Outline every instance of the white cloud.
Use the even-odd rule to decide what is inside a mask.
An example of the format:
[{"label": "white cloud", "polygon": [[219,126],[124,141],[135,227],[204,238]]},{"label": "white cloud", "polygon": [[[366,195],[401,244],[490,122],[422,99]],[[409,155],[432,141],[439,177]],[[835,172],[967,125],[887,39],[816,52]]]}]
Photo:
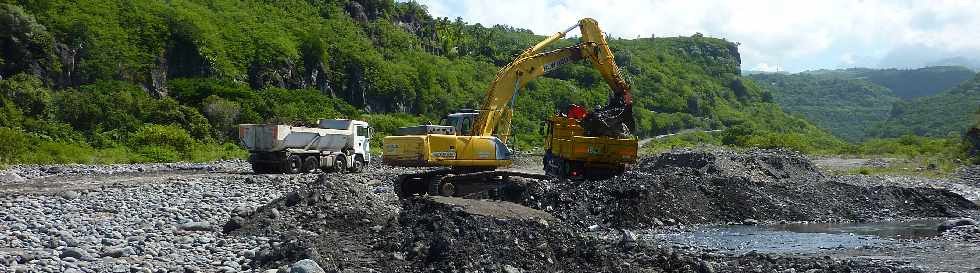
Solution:
[{"label": "white cloud", "polygon": [[757,71],[770,72],[775,72],[782,71],[782,68],[777,65],[773,64],[763,63],[757,63],[751,70]]},{"label": "white cloud", "polygon": [[[549,34],[563,29],[584,16],[597,19],[605,31],[617,37],[627,38],[657,36],[688,36],[696,32],[741,43],[740,49],[745,67],[770,66],[779,65],[793,71],[846,66],[873,66],[883,62],[895,48],[924,48],[948,57],[954,54],[980,54],[980,15],[980,1],[925,1],[851,0],[803,1],[762,0],[731,1],[717,0],[698,1],[682,0],[615,0],[603,1],[581,0],[548,0],[540,1],[518,0],[422,0],[433,15],[441,17],[461,17],[467,21],[486,25],[503,24],[529,29],[539,34]],[[903,64],[909,67],[922,64]]]}]

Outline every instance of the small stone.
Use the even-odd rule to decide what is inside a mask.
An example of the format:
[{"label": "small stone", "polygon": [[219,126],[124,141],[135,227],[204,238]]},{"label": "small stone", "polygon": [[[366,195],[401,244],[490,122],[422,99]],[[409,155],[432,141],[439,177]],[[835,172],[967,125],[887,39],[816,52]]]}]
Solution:
[{"label": "small stone", "polygon": [[68,191],[64,191],[60,193],[59,192],[59,196],[65,199],[70,200],[76,199],[82,196],[81,195],[79,192],[70,190]]},{"label": "small stone", "polygon": [[716,271],[713,264],[709,262],[705,261],[701,261],[698,267],[698,273],[712,273],[716,272]]},{"label": "small stone", "polygon": [[404,253],[400,252],[396,252],[392,254],[392,256],[395,260],[404,261],[406,258]]},{"label": "small stone", "polygon": [[233,217],[227,222],[223,225],[222,230],[224,233],[228,233],[239,229],[242,227],[242,223],[244,223],[247,221],[242,217],[238,216],[234,216],[236,217]]},{"label": "small stone", "polygon": [[104,253],[103,251],[103,257],[109,257],[118,258],[126,256],[130,256],[134,254],[135,252],[133,248],[131,247],[115,247],[107,249]]},{"label": "small stone", "polygon": [[743,225],[758,225],[759,223],[759,221],[755,219],[750,218],[742,221]]},{"label": "small stone", "polygon": [[24,182],[27,180],[22,177],[14,173],[3,173],[5,174],[0,174],[0,183],[15,183]]},{"label": "small stone", "polygon": [[61,254],[58,256],[61,258],[71,257],[77,259],[79,259],[88,254],[85,250],[75,247],[69,247],[64,249],[63,249]]},{"label": "small stone", "polygon": [[622,236],[621,243],[623,244],[624,248],[628,250],[636,247],[637,245],[637,238],[636,234],[629,230],[622,230]]},{"label": "small stone", "polygon": [[199,221],[201,222],[188,222],[180,225],[179,227],[181,230],[190,231],[210,231],[213,229],[209,222],[203,221]]},{"label": "small stone", "polygon": [[522,273],[523,271],[513,266],[509,265],[504,265],[503,270],[507,273]]},{"label": "small stone", "polygon": [[319,266],[315,261],[308,259],[304,259],[292,264],[289,268],[289,273],[325,273],[324,269]]},{"label": "small stone", "polygon": [[383,226],[379,225],[374,225],[376,226],[372,226],[370,229],[375,232],[380,232],[383,228]]},{"label": "small stone", "polygon": [[299,203],[302,199],[299,193],[297,192],[291,192],[285,195],[285,205],[290,207],[295,205]]},{"label": "small stone", "polygon": [[251,259],[255,257],[256,255],[256,251],[251,249],[247,249],[249,250],[244,250],[241,255],[247,259]]},{"label": "small stone", "polygon": [[270,218],[273,219],[277,219],[281,217],[281,212],[276,208],[272,208],[270,211]]},{"label": "small stone", "polygon": [[240,264],[234,261],[226,261],[222,264],[227,267],[233,268],[237,271],[241,266]]}]

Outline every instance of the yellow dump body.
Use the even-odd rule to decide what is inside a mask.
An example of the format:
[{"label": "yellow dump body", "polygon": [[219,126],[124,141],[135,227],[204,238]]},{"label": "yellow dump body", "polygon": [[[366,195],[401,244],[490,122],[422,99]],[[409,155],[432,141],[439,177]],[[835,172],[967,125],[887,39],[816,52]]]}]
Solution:
[{"label": "yellow dump body", "polygon": [[635,163],[637,159],[638,143],[635,138],[584,137],[584,130],[576,119],[553,115],[548,119],[552,127],[546,140],[545,147],[553,155],[566,160],[582,162],[587,166],[618,166]]},{"label": "yellow dump body", "polygon": [[443,135],[439,134],[429,134],[425,135],[389,136],[383,139],[383,163],[392,166],[415,167],[433,167],[437,166],[458,167],[505,167],[511,165],[512,161],[507,147],[495,137]]}]

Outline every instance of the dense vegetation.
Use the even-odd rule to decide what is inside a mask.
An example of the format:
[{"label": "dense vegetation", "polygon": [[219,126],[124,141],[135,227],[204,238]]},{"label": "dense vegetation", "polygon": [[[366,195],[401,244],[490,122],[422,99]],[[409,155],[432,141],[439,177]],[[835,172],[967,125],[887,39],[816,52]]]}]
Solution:
[{"label": "dense vegetation", "polygon": [[867,81],[890,89],[896,96],[905,99],[934,95],[958,85],[962,82],[973,78],[976,72],[968,68],[960,66],[934,66],[915,69],[881,69],[855,68],[836,70],[820,70],[804,72],[812,75],[845,79],[863,79]]},{"label": "dense vegetation", "polygon": [[865,131],[869,125],[881,122],[887,119],[893,104],[900,100],[889,89],[862,79],[847,79],[835,77],[827,77],[808,74],[756,74],[749,76],[773,94],[774,100],[788,112],[800,115],[813,122],[817,125],[828,130],[835,135],[853,143],[860,142],[868,138]]},{"label": "dense vegetation", "polygon": [[[401,126],[433,120],[453,110],[477,106],[496,69],[526,47],[543,38],[527,31],[504,26],[485,27],[428,15],[423,6],[413,2],[399,3],[390,0],[326,1],[132,1],[0,0],[0,123],[4,141],[1,162],[111,162],[201,160],[241,156],[244,152],[236,146],[235,124],[267,122],[302,124],[321,118],[345,117],[367,119],[384,135]],[[731,128],[727,143],[734,145],[779,146],[789,143],[806,149],[837,145],[841,142],[804,120],[787,115],[758,86],[739,75],[740,58],[734,43],[697,34],[687,37],[626,40],[611,38],[618,62],[634,85],[639,135],[648,136],[692,128],[710,129]],[[539,145],[541,121],[548,115],[573,103],[594,107],[605,103],[608,88],[591,66],[579,63],[564,67],[530,84],[518,99],[514,126],[518,148]],[[575,43],[572,39],[560,42],[561,47]]]},{"label": "dense vegetation", "polygon": [[975,114],[975,123],[968,131],[965,137],[966,143],[967,155],[973,158],[974,164],[980,164],[980,108],[978,108]]},{"label": "dense vegetation", "polygon": [[952,135],[959,136],[969,128],[973,121],[973,114],[980,102],[980,75],[976,75],[973,79],[962,83],[956,87],[936,95],[898,102],[893,107],[887,120],[870,128],[869,133],[874,136],[881,137],[893,137],[908,134],[937,137],[946,137]]}]

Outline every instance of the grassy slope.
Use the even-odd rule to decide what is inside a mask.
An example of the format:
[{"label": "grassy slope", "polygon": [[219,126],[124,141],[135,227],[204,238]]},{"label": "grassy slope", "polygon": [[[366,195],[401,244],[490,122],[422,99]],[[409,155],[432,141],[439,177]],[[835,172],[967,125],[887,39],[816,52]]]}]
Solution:
[{"label": "grassy slope", "polygon": [[883,121],[887,118],[893,104],[900,100],[888,89],[864,80],[826,77],[804,74],[757,74],[750,76],[762,87],[772,92],[775,101],[783,107],[786,111],[803,116],[822,128],[826,128],[833,134],[853,143],[864,141],[867,137],[865,130],[868,125]]}]

